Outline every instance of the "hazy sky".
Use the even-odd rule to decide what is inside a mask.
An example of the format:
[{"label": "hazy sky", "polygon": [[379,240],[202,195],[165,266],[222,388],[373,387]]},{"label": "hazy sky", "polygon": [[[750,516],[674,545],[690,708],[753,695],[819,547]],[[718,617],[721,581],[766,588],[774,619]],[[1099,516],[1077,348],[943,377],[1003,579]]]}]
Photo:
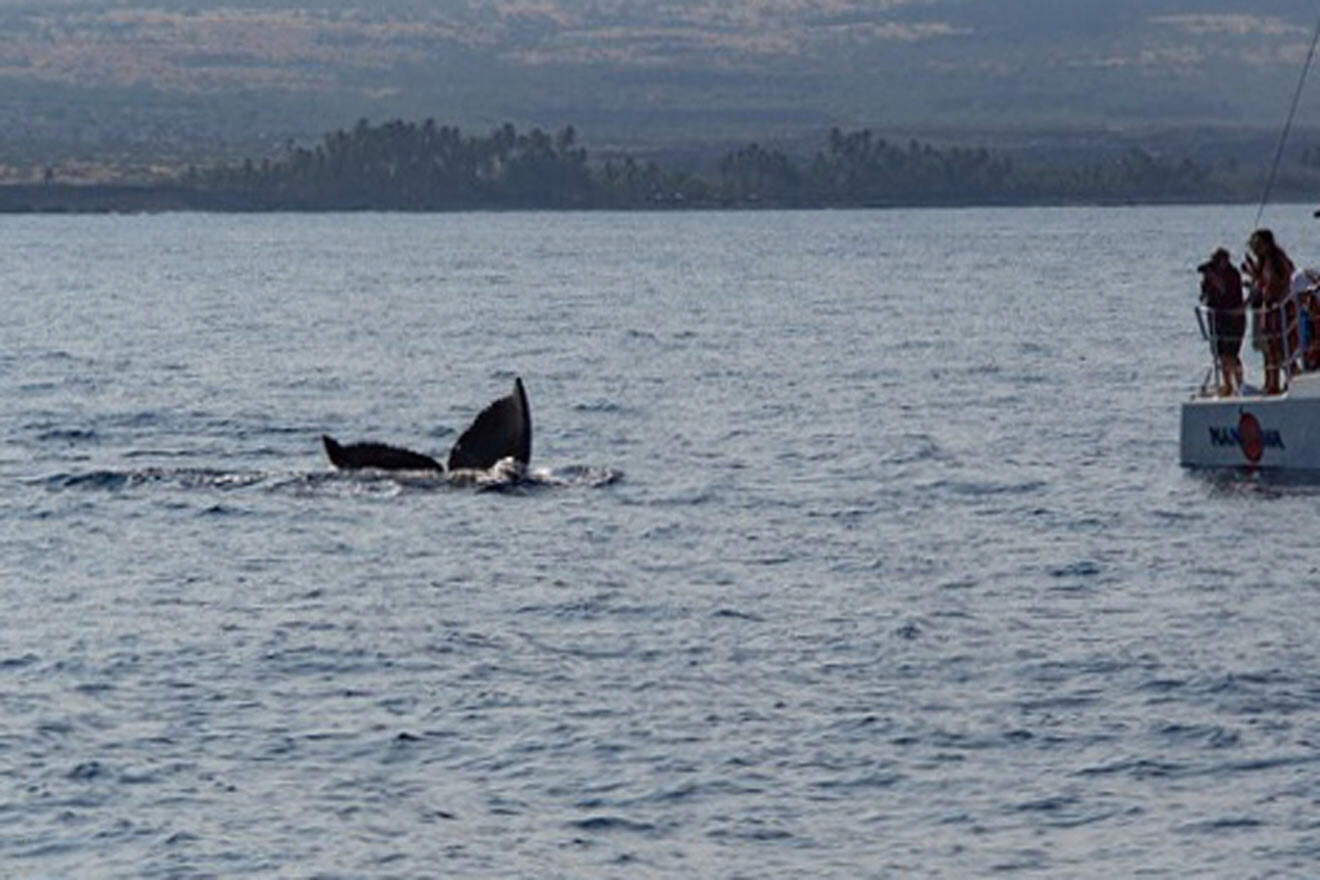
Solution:
[{"label": "hazy sky", "polygon": [[[0,123],[22,126],[32,137],[94,142],[104,136],[273,142],[315,134],[364,117],[437,118],[464,125],[577,123],[585,132],[616,138],[707,138],[816,131],[830,125],[996,128],[1029,126],[1278,125],[1320,12],[1313,0],[759,0],[387,0],[366,5],[346,0],[233,0],[221,3],[186,0],[0,0]],[[1303,119],[1320,118],[1320,88],[1307,92]]]}]

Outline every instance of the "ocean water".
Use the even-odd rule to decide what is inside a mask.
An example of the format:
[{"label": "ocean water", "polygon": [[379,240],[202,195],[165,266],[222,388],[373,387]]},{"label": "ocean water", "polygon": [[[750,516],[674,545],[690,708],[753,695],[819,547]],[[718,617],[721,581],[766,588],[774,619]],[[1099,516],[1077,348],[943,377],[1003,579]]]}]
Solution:
[{"label": "ocean water", "polygon": [[[0,873],[8,877],[1231,877],[1312,877],[1320,870],[1320,484],[1258,475],[1190,473],[1177,465],[1178,409],[1209,363],[1193,321],[1197,264],[1220,243],[1240,254],[1255,212],[1249,207],[756,213],[0,217]],[[441,456],[481,406],[506,392],[522,376],[535,418],[534,480],[493,491],[420,476],[332,473],[317,438],[378,439]],[[1306,206],[1280,206],[1265,216],[1300,265],[1320,261],[1320,231]]]}]

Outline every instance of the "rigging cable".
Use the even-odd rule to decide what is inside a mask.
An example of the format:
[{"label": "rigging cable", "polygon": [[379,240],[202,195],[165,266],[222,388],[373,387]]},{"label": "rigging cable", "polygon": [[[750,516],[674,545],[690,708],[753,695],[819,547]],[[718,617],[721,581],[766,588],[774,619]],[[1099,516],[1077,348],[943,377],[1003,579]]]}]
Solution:
[{"label": "rigging cable", "polygon": [[1271,194],[1288,137],[1299,103],[1305,81],[1313,60],[1320,37],[1320,20],[1318,20],[1306,59],[1300,75],[1290,108],[1278,145],[1266,186],[1256,217],[1253,228],[1259,227],[1260,221]]}]

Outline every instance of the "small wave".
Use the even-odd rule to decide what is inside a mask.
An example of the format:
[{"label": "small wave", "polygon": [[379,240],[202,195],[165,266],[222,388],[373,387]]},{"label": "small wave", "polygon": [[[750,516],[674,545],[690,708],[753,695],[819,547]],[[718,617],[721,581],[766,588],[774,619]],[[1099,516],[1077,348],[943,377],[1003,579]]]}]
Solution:
[{"label": "small wave", "polygon": [[54,362],[71,362],[91,365],[92,361],[84,357],[76,356],[67,351],[58,349],[47,351],[36,355],[37,361]]},{"label": "small wave", "polygon": [[1065,694],[1037,699],[1026,699],[1019,704],[1024,712],[1037,712],[1051,710],[1062,710],[1082,708],[1093,705],[1099,702],[1099,697],[1093,692],[1083,692],[1072,694]]},{"label": "small wave", "polygon": [[43,735],[63,736],[74,732],[74,726],[71,721],[59,719],[51,719],[39,722],[36,727],[37,732]]},{"label": "small wave", "polygon": [[902,774],[877,772],[849,779],[835,780],[827,780],[814,783],[813,787],[822,790],[850,790],[890,788],[899,783],[903,778]]},{"label": "small wave", "polygon": [[1083,577],[1092,577],[1100,574],[1102,569],[1098,563],[1090,560],[1082,560],[1066,565],[1049,569],[1050,576],[1056,578]]},{"label": "small wave", "polygon": [[165,459],[174,458],[181,459],[202,457],[205,453],[199,450],[168,450],[144,448],[129,450],[123,453],[123,457],[129,459],[147,458],[152,459]]},{"label": "small wave", "polygon": [[573,410],[577,412],[596,414],[617,414],[623,412],[623,406],[613,401],[601,400],[596,401],[585,402],[574,405]]},{"label": "small wave", "polygon": [[680,492],[676,494],[658,498],[645,502],[648,506],[664,508],[677,507],[681,508],[703,506],[720,500],[720,495],[711,489],[702,489],[688,492]]},{"label": "small wave", "polygon": [[51,489],[75,489],[79,488],[94,489],[118,489],[128,484],[131,475],[122,472],[106,471],[95,471],[83,474],[73,474],[61,473],[45,478],[44,483]]},{"label": "small wave", "polygon": [[250,515],[249,511],[239,509],[231,506],[220,504],[214,504],[200,511],[199,515],[203,517],[214,518],[223,518],[245,516]]},{"label": "small wave", "polygon": [[1251,773],[1285,767],[1299,766],[1313,764],[1320,761],[1320,755],[1304,754],[1306,755],[1285,755],[1267,758],[1232,762],[1216,768],[1215,772],[1224,771],[1238,773]]},{"label": "small wave", "polygon": [[1166,523],[1187,523],[1203,521],[1207,518],[1204,514],[1196,512],[1154,509],[1150,512],[1153,517]]},{"label": "small wave", "polygon": [[1224,818],[1192,823],[1180,826],[1176,830],[1185,833],[1200,833],[1217,834],[1225,831],[1242,830],[1254,830],[1265,827],[1267,823],[1262,820],[1251,817],[1226,817]]},{"label": "small wave", "polygon": [[469,488],[478,490],[516,494],[543,488],[568,487],[596,488],[611,485],[622,479],[623,472],[615,469],[586,466],[572,466],[550,469],[545,468],[525,469],[511,458],[502,460],[487,470],[458,470],[443,474],[427,471],[387,471],[371,469],[352,471],[320,471],[299,478],[307,484],[335,484],[365,486],[392,486],[402,489],[431,491],[450,488]]},{"label": "small wave", "polygon": [[77,764],[67,775],[67,779],[78,781],[91,781],[97,779],[105,774],[105,768],[97,761],[94,760]]},{"label": "small wave", "polygon": [[74,689],[77,693],[88,695],[95,695],[114,691],[116,687],[112,682],[87,682],[75,686]]},{"label": "small wave", "polygon": [[129,413],[116,416],[108,420],[113,427],[122,428],[141,428],[157,426],[165,421],[164,415],[160,412],[148,410],[134,413]]},{"label": "small wave", "polygon": [[621,481],[624,477],[623,471],[613,468],[584,465],[571,465],[550,469],[533,469],[528,476],[532,482],[553,486],[575,486],[589,488],[598,488],[613,485]]},{"label": "small wave", "polygon": [[[553,469],[526,470],[509,458],[486,471],[457,471],[442,475],[427,471],[339,471],[331,470],[304,472],[232,471],[209,468],[190,468],[150,467],[134,470],[99,469],[85,472],[58,472],[31,482],[52,491],[76,490],[113,491],[156,485],[188,490],[197,489],[229,491],[255,487],[304,495],[320,493],[341,494],[394,495],[404,492],[470,488],[478,490],[517,494],[548,488],[598,488],[612,485],[622,480],[623,472],[616,469],[580,465]],[[207,515],[232,515],[240,511],[218,505],[206,510]]]},{"label": "small wave", "polygon": [[596,816],[568,823],[571,827],[583,831],[604,832],[652,833],[656,831],[658,827],[651,823],[635,821],[616,816]]},{"label": "small wave", "polygon": [[1011,808],[1016,812],[1030,813],[1035,812],[1054,813],[1062,811],[1077,804],[1079,800],[1073,796],[1057,796],[1019,803]]},{"label": "small wave", "polygon": [[267,475],[257,472],[231,472],[208,469],[195,469],[148,468],[134,471],[97,470],[84,473],[58,473],[37,481],[52,490],[71,489],[81,489],[114,491],[129,487],[157,484],[172,484],[182,488],[208,488],[227,489],[247,487],[260,483],[267,479]]},{"label": "small wave", "polygon": [[35,653],[28,653],[20,656],[7,658],[0,658],[0,671],[25,667],[37,662],[39,658]]},{"label": "small wave", "polygon": [[728,838],[758,842],[768,842],[788,840],[793,837],[792,833],[781,828],[771,827],[751,827],[732,830],[718,829],[708,832],[708,836],[714,839]]},{"label": "small wave", "polygon": [[989,483],[985,482],[941,480],[923,487],[925,491],[948,491],[954,494],[975,497],[984,497],[1004,495],[1023,495],[1037,492],[1049,485],[1044,481],[1037,480],[1018,483]]},{"label": "small wave", "polygon": [[732,619],[743,620],[751,622],[764,622],[764,618],[749,613],[741,612],[735,609],[727,608],[723,608],[713,612],[712,617],[719,619]]},{"label": "small wave", "polygon": [[1077,775],[1086,777],[1095,776],[1126,776],[1136,779],[1161,778],[1183,774],[1187,768],[1182,764],[1146,759],[1131,759],[1091,767],[1087,767],[1077,771]]},{"label": "small wave", "polygon": [[1158,735],[1173,741],[1197,744],[1214,749],[1233,747],[1239,745],[1241,737],[1237,732],[1226,729],[1218,725],[1194,725],[1168,724],[1156,731]]},{"label": "small wave", "polygon": [[913,464],[930,461],[941,462],[953,460],[953,456],[943,449],[934,438],[926,434],[908,434],[888,442],[892,450],[881,460],[886,464],[895,465]]},{"label": "small wave", "polygon": [[914,640],[920,637],[921,633],[921,628],[914,622],[908,621],[895,630],[895,635],[906,640]]},{"label": "small wave", "polygon": [[1153,679],[1142,684],[1139,689],[1154,691],[1162,693],[1168,693],[1184,687],[1188,684],[1187,680],[1168,678],[1162,678],[1160,679]]},{"label": "small wave", "polygon": [[207,469],[147,469],[134,475],[133,482],[141,483],[158,482],[169,482],[176,483],[184,488],[214,488],[225,489],[242,488],[259,484],[267,479],[269,475],[259,472],[236,472]]},{"label": "small wave", "polygon": [[99,433],[94,430],[90,429],[66,428],[55,428],[38,433],[36,440],[44,442],[92,442],[101,440]]},{"label": "small wave", "polygon": [[788,564],[799,558],[793,555],[779,554],[766,555],[747,557],[742,560],[743,563],[752,566],[756,566],[773,567]]}]

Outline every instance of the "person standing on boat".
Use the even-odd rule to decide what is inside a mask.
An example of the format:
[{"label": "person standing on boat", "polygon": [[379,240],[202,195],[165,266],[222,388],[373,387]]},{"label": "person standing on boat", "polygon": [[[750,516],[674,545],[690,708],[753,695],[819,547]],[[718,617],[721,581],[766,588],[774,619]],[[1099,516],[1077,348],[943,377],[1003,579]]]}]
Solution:
[{"label": "person standing on boat", "polygon": [[1278,394],[1282,392],[1281,374],[1285,364],[1285,341],[1294,352],[1300,339],[1295,342],[1293,338],[1296,331],[1296,305],[1291,298],[1291,283],[1295,269],[1293,263],[1275,241],[1271,230],[1261,228],[1252,233],[1248,243],[1249,251],[1242,268],[1251,280],[1253,287],[1251,306],[1259,310],[1258,315],[1262,328],[1265,377],[1264,394]]},{"label": "person standing on boat", "polygon": [[1227,250],[1219,248],[1212,255],[1209,261],[1197,267],[1201,275],[1201,302],[1209,308],[1210,331],[1219,363],[1221,381],[1220,396],[1229,396],[1242,387],[1243,369],[1239,354],[1245,329],[1245,314],[1241,274],[1234,266]]}]

